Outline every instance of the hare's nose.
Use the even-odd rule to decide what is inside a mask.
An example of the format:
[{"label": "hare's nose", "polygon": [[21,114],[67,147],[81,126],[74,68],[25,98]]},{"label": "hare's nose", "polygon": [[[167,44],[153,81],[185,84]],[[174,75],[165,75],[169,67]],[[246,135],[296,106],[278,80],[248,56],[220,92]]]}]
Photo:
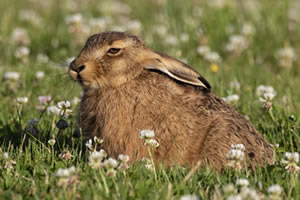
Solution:
[{"label": "hare's nose", "polygon": [[71,65],[71,70],[72,70],[78,73],[78,74],[85,69],[85,65],[82,65],[78,67],[76,67],[73,65]]}]

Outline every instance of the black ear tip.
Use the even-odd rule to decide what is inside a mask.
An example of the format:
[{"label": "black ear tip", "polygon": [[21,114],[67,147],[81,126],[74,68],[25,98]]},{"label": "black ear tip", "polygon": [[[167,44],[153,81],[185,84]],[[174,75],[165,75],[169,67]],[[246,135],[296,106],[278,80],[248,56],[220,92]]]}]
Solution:
[{"label": "black ear tip", "polygon": [[202,77],[197,78],[205,85],[208,92],[212,91],[211,90],[211,86],[207,80]]}]

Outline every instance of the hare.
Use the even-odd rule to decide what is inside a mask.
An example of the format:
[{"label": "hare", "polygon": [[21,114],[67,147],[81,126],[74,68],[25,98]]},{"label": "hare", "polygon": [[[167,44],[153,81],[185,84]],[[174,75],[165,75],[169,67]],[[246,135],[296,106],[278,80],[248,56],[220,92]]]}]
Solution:
[{"label": "hare", "polygon": [[154,130],[155,138],[159,143],[159,147],[153,150],[153,155],[155,162],[164,164],[168,166],[173,164],[186,165],[192,165],[199,161],[204,164],[208,164],[217,169],[223,168],[227,162],[226,158],[232,144],[243,144],[245,148],[245,155],[248,167],[257,166],[272,162],[273,149],[248,120],[220,98],[210,92],[211,88],[209,82],[196,71],[182,62],[166,55],[154,51],[146,47],[143,41],[136,36],[121,32],[105,32],[89,37],[85,45],[78,56],[70,63],[69,72],[72,79],[80,83],[83,88],[83,94],[80,105],[79,123],[82,129],[83,135],[89,138],[96,136],[104,140],[102,147],[112,157],[116,157],[120,154],[126,154],[133,161],[149,156],[143,140],[139,138],[139,131],[144,130]]}]

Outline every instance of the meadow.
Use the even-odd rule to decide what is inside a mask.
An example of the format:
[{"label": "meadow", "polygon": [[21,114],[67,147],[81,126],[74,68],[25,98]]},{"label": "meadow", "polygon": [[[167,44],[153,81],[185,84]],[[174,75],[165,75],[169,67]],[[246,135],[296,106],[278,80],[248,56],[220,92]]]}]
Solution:
[{"label": "meadow", "polygon": [[[299,89],[300,79],[300,0],[212,0],[208,1],[156,0],[142,2],[137,0],[84,0],[50,0],[46,1],[32,0],[0,0],[0,153],[0,199],[180,199],[184,200],[199,199],[300,199],[299,162],[300,138],[300,94]],[[124,155],[114,159],[106,156],[104,151],[96,152],[95,147],[102,142],[98,137],[86,142],[81,136],[80,130],[76,126],[76,117],[81,89],[79,85],[71,80],[67,73],[68,64],[79,52],[88,36],[100,32],[113,30],[129,32],[140,36],[154,50],[165,53],[186,62],[200,72],[212,84],[212,92],[222,97],[250,120],[269,142],[274,145],[274,164],[251,170],[231,166],[220,172],[214,170],[209,166],[201,168],[190,168],[178,166],[167,168],[152,165],[151,159],[131,164],[127,163],[128,158]]]}]

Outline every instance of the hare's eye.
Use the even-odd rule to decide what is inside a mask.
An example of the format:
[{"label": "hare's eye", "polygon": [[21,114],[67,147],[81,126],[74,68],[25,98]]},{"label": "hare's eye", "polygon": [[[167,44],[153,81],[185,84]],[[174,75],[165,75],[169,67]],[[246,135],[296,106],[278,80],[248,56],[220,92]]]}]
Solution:
[{"label": "hare's eye", "polygon": [[108,54],[117,54],[120,50],[120,48],[111,48],[108,50]]}]

